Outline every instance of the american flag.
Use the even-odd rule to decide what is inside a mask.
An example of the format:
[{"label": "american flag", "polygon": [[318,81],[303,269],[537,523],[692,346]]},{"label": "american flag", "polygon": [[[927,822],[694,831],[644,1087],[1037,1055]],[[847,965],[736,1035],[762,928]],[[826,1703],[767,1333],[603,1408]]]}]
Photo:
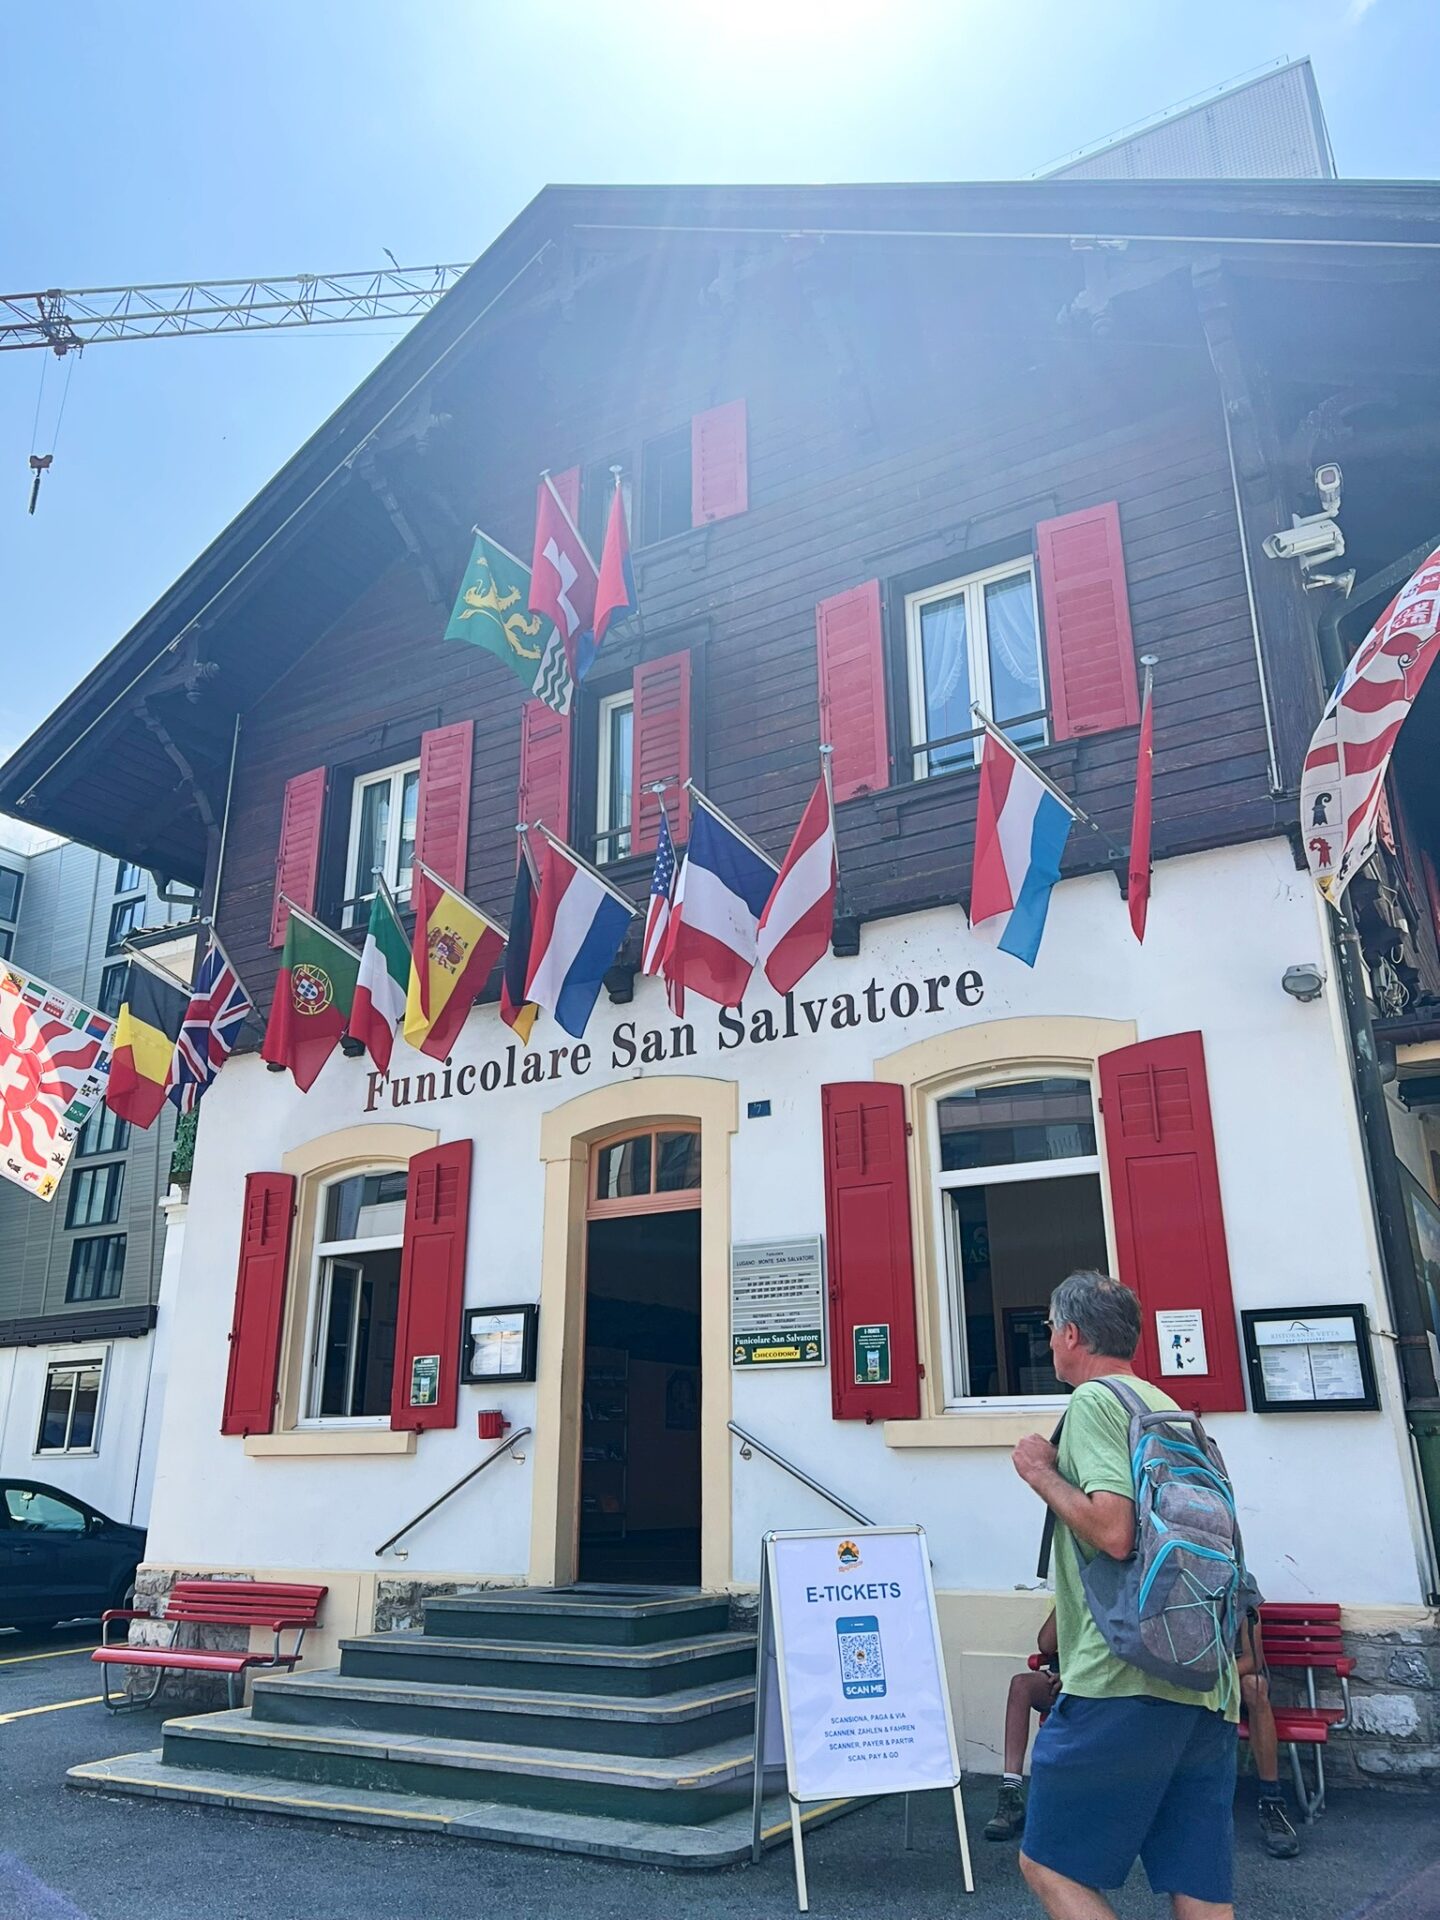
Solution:
[{"label": "american flag", "polygon": [[1301,790],[1301,828],[1311,874],[1329,902],[1338,907],[1347,885],[1374,852],[1387,772],[1395,740],[1435,659],[1440,628],[1440,549],[1433,551],[1373,626],[1345,671],[1322,716],[1304,763]]},{"label": "american flag", "polygon": [[182,1114],[192,1111],[231,1052],[254,1006],[217,938],[212,934],[193,986],[171,1064],[167,1096]]},{"label": "american flag", "polygon": [[676,881],[676,858],[667,818],[662,806],[647,916],[642,946],[642,974],[659,975],[664,953]]}]

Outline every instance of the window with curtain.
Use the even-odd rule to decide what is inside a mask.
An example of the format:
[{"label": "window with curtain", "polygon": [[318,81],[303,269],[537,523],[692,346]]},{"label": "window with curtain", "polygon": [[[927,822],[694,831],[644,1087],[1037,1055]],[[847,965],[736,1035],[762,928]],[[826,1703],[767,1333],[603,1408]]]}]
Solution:
[{"label": "window with curtain", "polygon": [[1018,745],[1031,749],[1049,738],[1033,566],[1026,559],[957,579],[907,596],[905,603],[913,778],[925,778],[977,763],[983,742],[971,707],[978,704]]}]

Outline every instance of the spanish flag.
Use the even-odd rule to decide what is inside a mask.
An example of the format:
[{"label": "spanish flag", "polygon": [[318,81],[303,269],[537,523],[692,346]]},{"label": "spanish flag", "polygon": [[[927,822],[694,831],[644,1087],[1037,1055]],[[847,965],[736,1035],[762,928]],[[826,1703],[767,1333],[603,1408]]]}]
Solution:
[{"label": "spanish flag", "polygon": [[153,1124],[165,1100],[176,1043],[190,1001],[189,989],[132,959],[114,1032],[112,1061],[105,1104],[115,1115],[144,1130]]},{"label": "spanish flag", "polygon": [[417,860],[413,870],[412,896],[416,914],[403,1030],[405,1041],[427,1055],[443,1059],[450,1051],[478,994],[484,987],[500,953],[505,936],[478,908]]}]

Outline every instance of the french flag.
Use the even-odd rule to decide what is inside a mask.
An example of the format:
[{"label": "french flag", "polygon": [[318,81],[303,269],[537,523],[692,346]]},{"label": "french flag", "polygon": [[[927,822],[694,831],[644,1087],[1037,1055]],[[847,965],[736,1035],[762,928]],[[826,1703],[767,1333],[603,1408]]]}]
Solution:
[{"label": "french flag", "polygon": [[721,1006],[738,1006],[747,988],[757,960],[759,922],[776,880],[777,869],[730,824],[702,803],[693,810],[687,851],[676,888],[663,971],[673,993],[691,990]]},{"label": "french flag", "polygon": [[975,839],[970,912],[971,928],[1029,966],[1034,965],[1043,934],[1051,892],[1059,877],[1060,862],[1074,816],[1069,808],[1003,736],[987,729],[982,756]]},{"label": "french flag", "polygon": [[524,993],[525,1000],[549,1011],[560,1026],[577,1039],[582,1038],[606,973],[613,962],[635,911],[563,845],[546,837],[542,853],[540,889],[531,941],[531,960]]}]

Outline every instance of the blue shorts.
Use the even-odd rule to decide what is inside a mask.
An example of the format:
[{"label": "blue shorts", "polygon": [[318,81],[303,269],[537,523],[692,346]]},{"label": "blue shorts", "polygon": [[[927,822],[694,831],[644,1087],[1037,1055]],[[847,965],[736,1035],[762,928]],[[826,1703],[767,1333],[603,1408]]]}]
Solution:
[{"label": "blue shorts", "polygon": [[1218,1904],[1232,1901],[1233,1813],[1238,1743],[1236,1727],[1205,1708],[1149,1698],[1088,1699],[1062,1693],[1036,1736],[1023,1846],[1027,1858],[1089,1888],[1118,1889],[1139,1857],[1154,1891]]}]

